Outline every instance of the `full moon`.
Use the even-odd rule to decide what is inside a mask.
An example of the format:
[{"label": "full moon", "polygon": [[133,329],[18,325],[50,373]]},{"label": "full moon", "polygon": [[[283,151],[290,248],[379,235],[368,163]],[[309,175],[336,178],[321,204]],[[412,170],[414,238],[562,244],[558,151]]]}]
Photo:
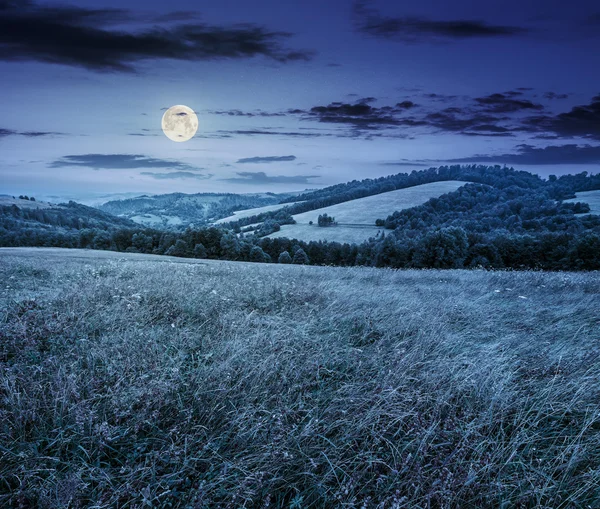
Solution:
[{"label": "full moon", "polygon": [[177,142],[184,142],[189,140],[196,134],[198,127],[198,117],[192,109],[183,105],[175,105],[168,109],[164,114],[162,118],[162,129],[165,135],[171,140]]}]

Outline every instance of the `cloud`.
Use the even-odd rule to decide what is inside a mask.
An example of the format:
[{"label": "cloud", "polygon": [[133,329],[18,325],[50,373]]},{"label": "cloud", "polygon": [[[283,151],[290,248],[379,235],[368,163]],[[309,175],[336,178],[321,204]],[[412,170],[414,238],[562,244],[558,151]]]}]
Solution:
[{"label": "cloud", "polygon": [[587,105],[575,106],[569,112],[561,113],[555,116],[543,115],[531,117],[524,121],[524,130],[528,130],[536,132],[554,133],[563,137],[571,137],[580,136],[600,140],[600,94],[592,98],[591,103]]},{"label": "cloud", "polygon": [[250,130],[244,130],[222,131],[224,130],[216,131],[223,137],[230,137],[233,135],[248,135],[252,136],[257,135],[270,135],[274,136],[295,137],[306,137],[308,138],[326,136],[331,136],[331,134],[322,133],[306,132],[296,132],[290,131],[286,132],[276,131],[272,131],[256,129],[252,129]]},{"label": "cloud", "polygon": [[401,102],[396,104],[396,108],[402,110],[412,109],[418,105],[411,101],[407,100]]},{"label": "cloud", "polygon": [[142,172],[140,172],[140,175],[149,176],[155,179],[161,180],[174,179],[191,179],[204,180],[209,179],[214,175],[210,174],[206,174],[194,173],[187,171],[176,171],[169,173]]},{"label": "cloud", "polygon": [[369,1],[359,0],[354,3],[354,15],[358,31],[376,37],[398,40],[404,42],[416,43],[479,38],[513,37],[527,34],[529,29],[522,27],[513,26],[491,25],[479,20],[461,20],[437,21],[415,17],[385,17],[369,6]]},{"label": "cloud", "polygon": [[531,145],[525,144],[517,145],[517,153],[496,155],[476,155],[471,157],[452,159],[445,162],[458,163],[494,163],[516,165],[550,165],[573,164],[600,164],[600,146],[583,145],[569,144],[557,146],[549,146],[542,148],[537,148]]},{"label": "cloud", "polygon": [[256,110],[253,112],[246,112],[236,109],[231,110],[210,110],[209,113],[217,115],[231,116],[240,117],[281,117],[286,115],[285,113],[265,112],[261,110]]},{"label": "cloud", "polygon": [[33,138],[60,135],[64,135],[64,133],[57,132],[35,131],[16,131],[16,130],[0,128],[0,137],[13,136],[21,136]]},{"label": "cloud", "polygon": [[543,106],[524,99],[514,99],[514,95],[520,95],[520,92],[513,92],[492,94],[488,96],[477,98],[475,100],[479,105],[483,106],[485,110],[497,113],[512,113],[525,110],[544,110]]},{"label": "cloud", "polygon": [[289,156],[275,156],[257,157],[243,158],[238,160],[237,163],[264,163],[283,162],[292,161],[296,160],[296,156],[291,155]]},{"label": "cloud", "polygon": [[[306,51],[292,51],[282,46],[281,41],[292,35],[286,32],[274,32],[260,26],[250,24],[236,25],[229,27],[213,26],[196,22],[163,27],[154,26],[141,31],[127,31],[114,27],[125,23],[153,21],[143,19],[126,10],[116,9],[94,9],[71,6],[46,6],[27,0],[0,0],[0,60],[11,61],[25,61],[30,60],[81,67],[97,71],[134,72],[137,64],[145,60],[170,59],[193,61],[220,59],[237,59],[261,56],[281,62],[309,60],[314,53]],[[176,21],[183,16],[177,12],[171,19],[166,18],[162,21]]]},{"label": "cloud", "polygon": [[543,97],[550,100],[558,100],[567,99],[569,96],[569,94],[563,94],[552,92],[548,92],[544,93]]},{"label": "cloud", "polygon": [[441,111],[425,115],[423,124],[438,130],[473,136],[512,136],[510,129],[499,125],[506,118],[484,113],[475,113],[467,109],[463,110],[459,108],[448,108]]},{"label": "cloud", "polygon": [[318,178],[318,175],[307,175],[285,176],[269,176],[262,172],[237,172],[238,177],[220,179],[225,181],[249,184],[311,184],[310,179]]},{"label": "cloud", "polygon": [[168,169],[192,171],[199,169],[185,163],[149,157],[141,155],[117,154],[84,154],[80,155],[67,155],[51,163],[49,167],[53,168],[76,167],[88,167],[95,170],[106,169],[129,169],[152,168]]},{"label": "cloud", "polygon": [[[398,119],[393,115],[403,108],[395,108],[387,106],[379,108],[371,106],[363,102],[359,102],[355,104],[350,104],[339,102],[333,102],[326,106],[316,106],[303,113],[307,119],[314,119],[324,123],[328,123],[347,124],[362,129],[376,129],[388,126],[396,126],[401,125],[404,123]],[[290,110],[294,112],[299,112],[302,110]]]}]

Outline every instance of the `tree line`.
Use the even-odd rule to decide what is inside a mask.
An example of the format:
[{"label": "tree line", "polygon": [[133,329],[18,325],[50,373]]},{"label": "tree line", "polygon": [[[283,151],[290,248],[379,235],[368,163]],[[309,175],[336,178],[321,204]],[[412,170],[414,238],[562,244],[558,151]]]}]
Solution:
[{"label": "tree line", "polygon": [[[75,203],[62,209],[27,210],[16,207],[2,207],[0,211],[0,246],[46,246],[101,249],[189,257],[272,263],[298,263],[302,264],[406,268],[457,268],[468,267],[562,270],[600,270],[600,216],[586,214],[590,208],[584,203],[566,203],[562,201],[583,190],[600,189],[600,177],[584,173],[545,180],[531,174],[507,168],[472,166],[438,168],[435,174],[454,179],[468,175],[473,182],[417,207],[396,212],[377,221],[384,229],[380,234],[359,245],[345,243],[317,241],[305,242],[291,239],[261,237],[261,233],[226,227],[189,228],[179,233],[135,226],[130,222],[96,211],[100,216]],[[280,226],[274,219],[259,227],[270,232]],[[86,217],[77,217],[76,211],[90,213]],[[289,218],[286,211],[278,217]]]}]

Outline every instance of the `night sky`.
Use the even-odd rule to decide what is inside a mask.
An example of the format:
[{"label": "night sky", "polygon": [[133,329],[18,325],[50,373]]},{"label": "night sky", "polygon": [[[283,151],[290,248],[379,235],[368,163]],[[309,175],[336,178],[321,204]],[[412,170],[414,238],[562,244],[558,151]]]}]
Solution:
[{"label": "night sky", "polygon": [[[87,202],[125,193],[212,192],[279,192],[305,189],[453,163],[504,164],[544,175],[600,170],[600,6],[596,1],[516,0],[477,2],[470,0],[422,0],[418,2],[329,0],[224,0],[199,2],[195,0],[88,0],[76,3],[48,1],[0,0],[0,194],[30,194],[55,201],[69,198]],[[160,122],[166,107],[184,103],[198,114],[200,126],[194,139],[184,143],[171,142],[162,132]]]}]

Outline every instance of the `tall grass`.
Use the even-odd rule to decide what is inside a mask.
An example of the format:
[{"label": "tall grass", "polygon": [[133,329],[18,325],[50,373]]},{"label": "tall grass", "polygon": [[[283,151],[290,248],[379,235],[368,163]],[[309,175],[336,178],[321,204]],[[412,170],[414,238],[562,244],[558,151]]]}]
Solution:
[{"label": "tall grass", "polygon": [[400,271],[212,262],[186,264],[147,261],[55,258],[63,263],[49,263],[41,253],[35,258],[1,253],[0,392],[0,507],[133,507],[440,508],[499,507],[600,508],[600,274],[528,272]]}]

